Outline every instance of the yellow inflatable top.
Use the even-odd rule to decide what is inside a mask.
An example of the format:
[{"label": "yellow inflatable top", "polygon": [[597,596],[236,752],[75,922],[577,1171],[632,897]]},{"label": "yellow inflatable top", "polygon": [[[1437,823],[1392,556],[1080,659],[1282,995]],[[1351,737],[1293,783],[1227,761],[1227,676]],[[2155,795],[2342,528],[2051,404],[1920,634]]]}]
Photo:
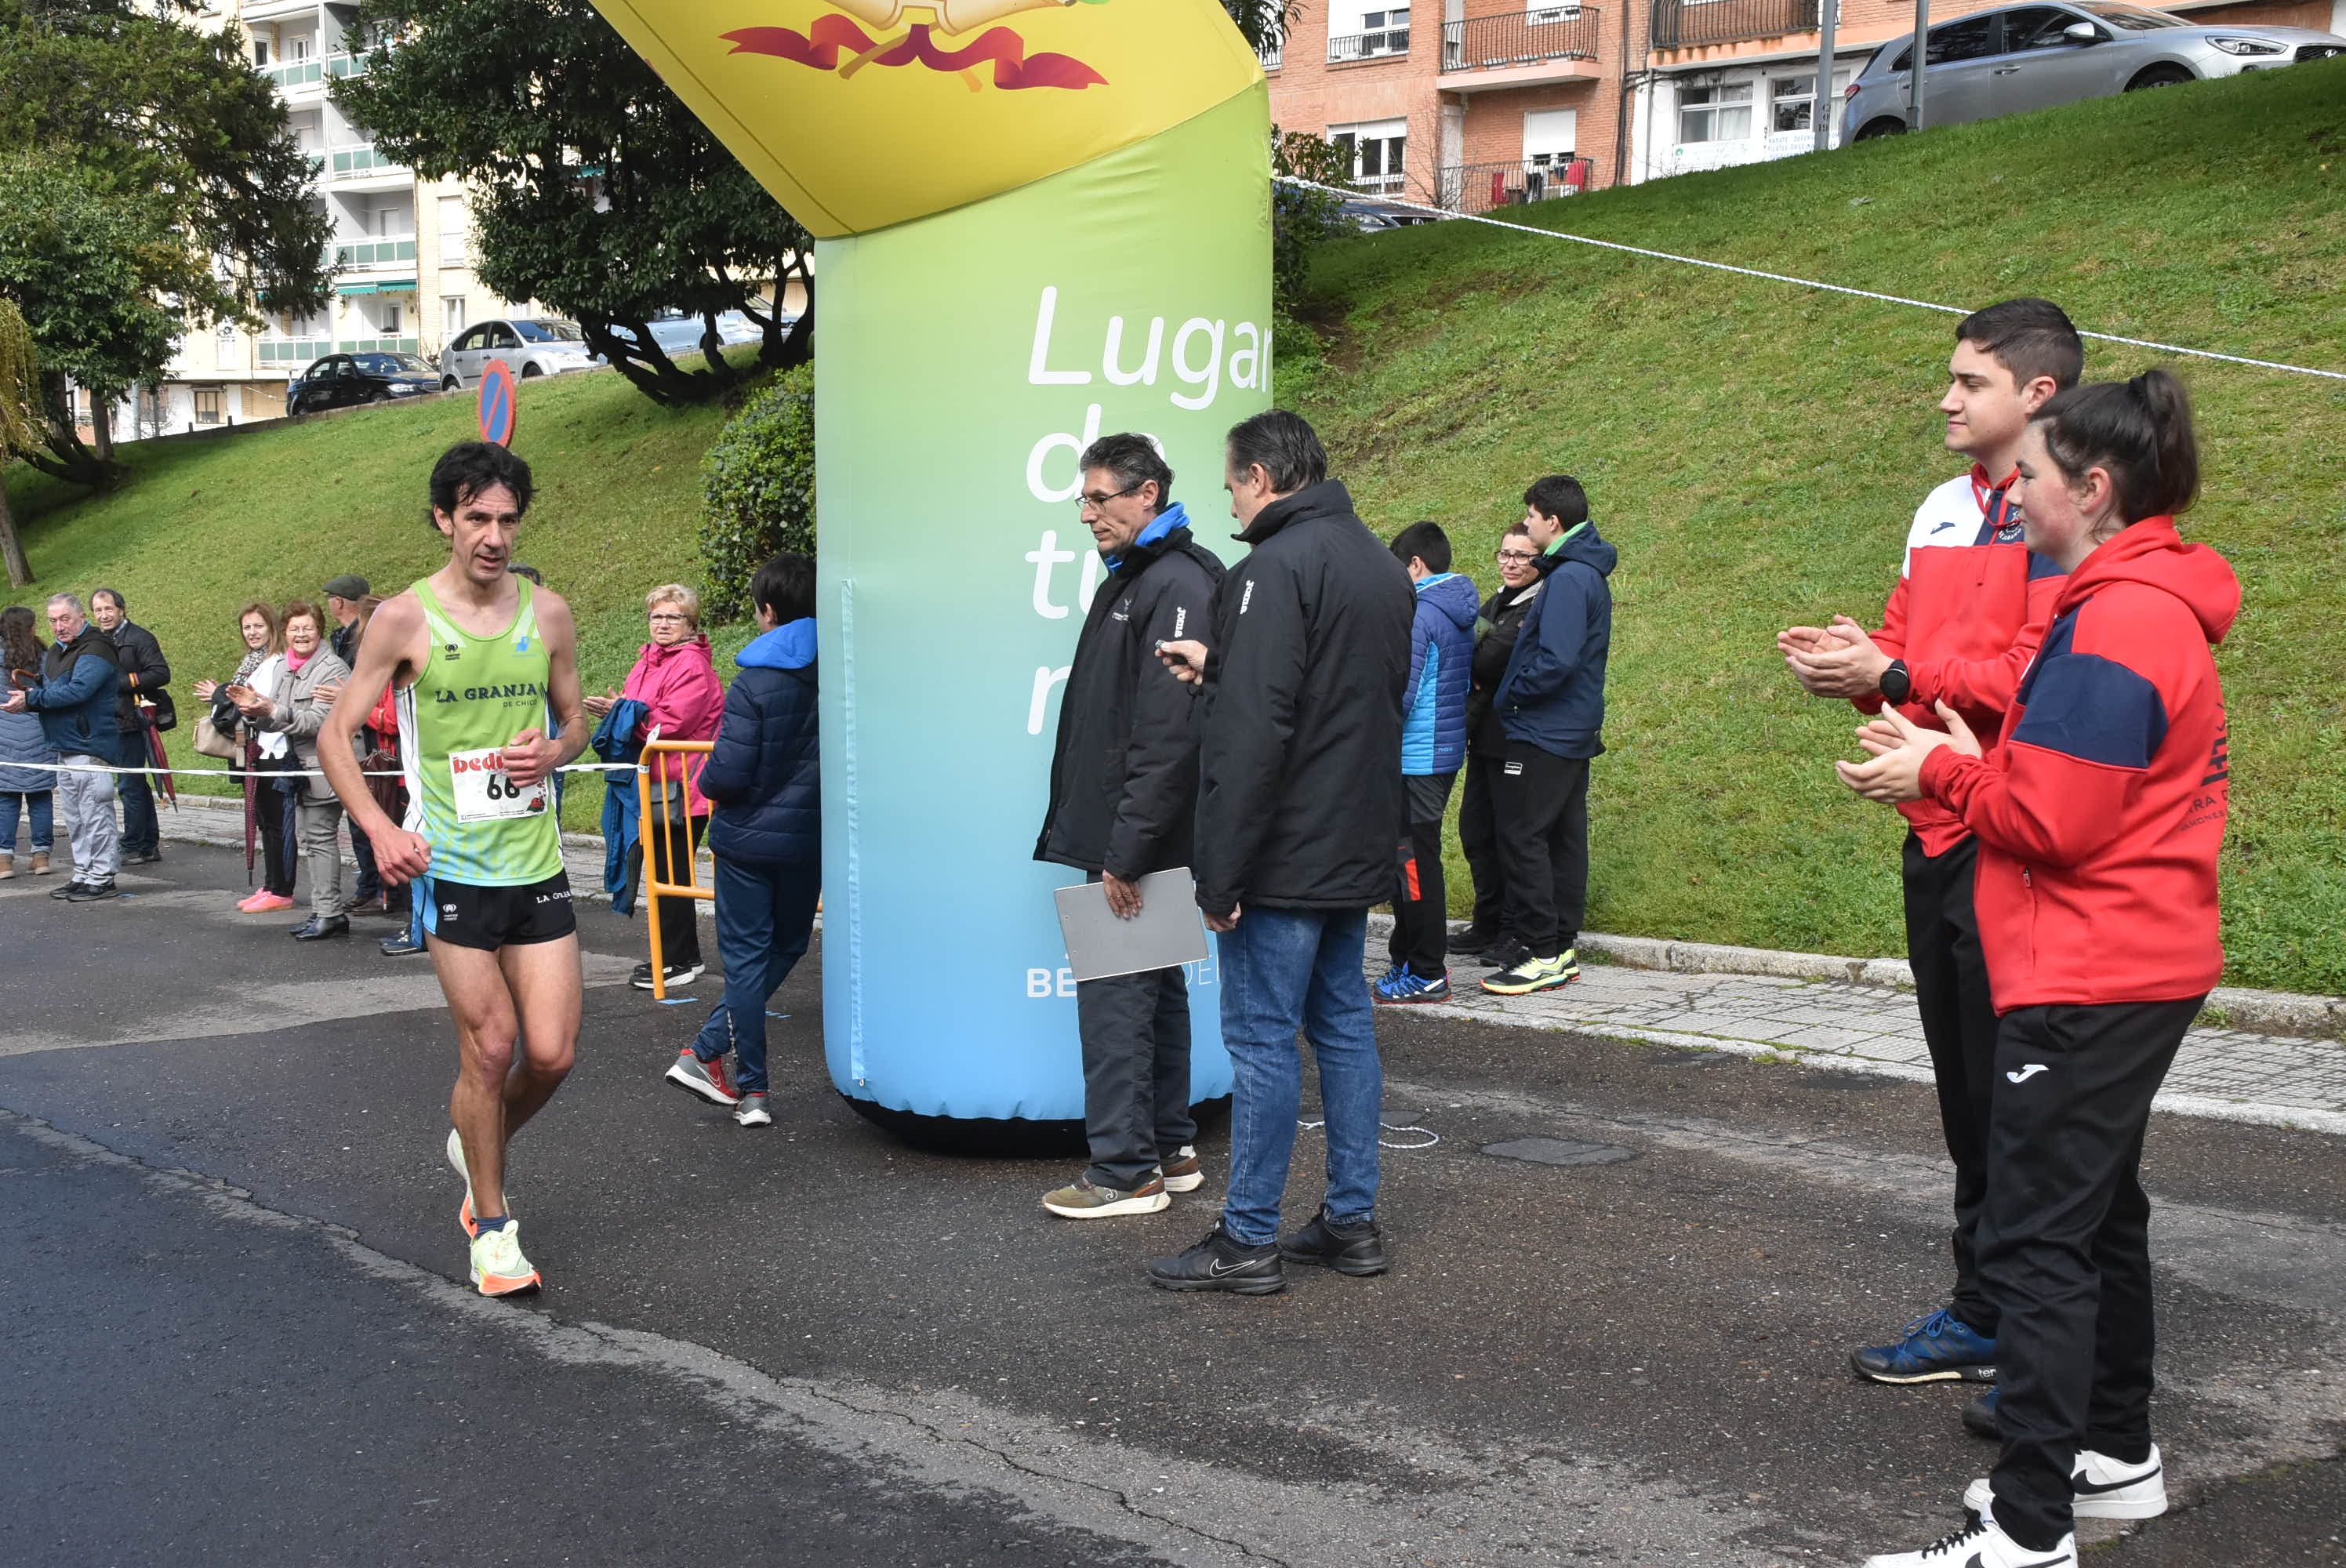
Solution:
[{"label": "yellow inflatable top", "polygon": [[1226,101],[1260,79],[1260,65],[1218,0],[596,0],[601,12],[773,195],[818,238],[864,232],[980,200],[1148,137]]}]

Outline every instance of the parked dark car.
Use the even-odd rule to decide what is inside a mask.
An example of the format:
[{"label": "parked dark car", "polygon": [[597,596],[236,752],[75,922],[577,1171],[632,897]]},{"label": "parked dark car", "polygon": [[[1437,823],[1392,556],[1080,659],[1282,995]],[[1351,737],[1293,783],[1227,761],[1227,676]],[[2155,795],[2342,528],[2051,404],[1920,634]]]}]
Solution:
[{"label": "parked dark car", "polygon": [[288,414],[314,412],[328,409],[382,402],[440,391],[438,373],[420,356],[401,352],[374,351],[329,355],[314,361],[305,372],[288,382],[286,409]]}]

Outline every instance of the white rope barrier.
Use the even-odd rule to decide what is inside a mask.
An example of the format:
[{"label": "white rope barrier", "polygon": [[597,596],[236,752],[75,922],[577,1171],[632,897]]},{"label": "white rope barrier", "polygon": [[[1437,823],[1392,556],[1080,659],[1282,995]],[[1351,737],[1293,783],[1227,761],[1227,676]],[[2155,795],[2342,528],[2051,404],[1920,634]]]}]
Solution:
[{"label": "white rope barrier", "polygon": [[[135,768],[120,766],[8,761],[0,767],[58,773],[102,773],[117,775],[138,774],[150,777],[166,774],[175,777],[240,777],[248,773],[261,778],[326,778],[322,769],[281,769],[257,766],[210,768],[172,766]],[[648,770],[639,763],[579,763],[565,765],[552,770],[558,773],[610,772],[643,773]],[[362,770],[362,778],[405,778],[403,769]]]},{"label": "white rope barrier", "polygon": [[[1960,316],[1971,314],[1971,309],[1904,297],[1675,253],[1474,214],[1464,214],[1397,198],[1380,196],[1368,199],[1381,206],[1396,207],[1446,219],[1467,221],[1512,231],[1851,297]],[[2080,337],[2181,356],[2215,361],[2346,382],[2346,372],[2079,329]],[[1291,176],[1274,176],[1281,183],[1353,199],[1364,199],[1362,193]]]}]

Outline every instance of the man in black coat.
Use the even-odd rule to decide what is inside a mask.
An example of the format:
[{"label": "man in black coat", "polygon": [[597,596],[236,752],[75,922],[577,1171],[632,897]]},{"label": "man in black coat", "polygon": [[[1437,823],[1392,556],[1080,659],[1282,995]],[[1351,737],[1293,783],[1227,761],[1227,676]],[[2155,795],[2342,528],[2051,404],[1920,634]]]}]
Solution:
[{"label": "man in black coat", "polygon": [[[1127,919],[1141,910],[1140,876],[1190,862],[1198,750],[1190,692],[1162,667],[1153,649],[1202,629],[1223,567],[1195,542],[1183,507],[1170,502],[1171,471],[1148,436],[1121,433],[1100,438],[1083,453],[1080,510],[1109,572],[1089,606],[1062,697],[1046,815],[1035,858],[1080,870],[1103,881],[1111,910]],[[1076,983],[1091,1165],[1074,1183],[1046,1195],[1044,1207],[1066,1218],[1153,1213],[1202,1183],[1189,1101],[1190,1026],[1185,974],[1176,967]]]},{"label": "man in black coat", "polygon": [[[152,763],[148,724],[170,712],[170,668],[152,632],[128,620],[126,602],[117,590],[98,587],[90,596],[90,618],[116,648],[120,677],[116,718],[117,753],[113,760],[125,769],[145,769]],[[159,862],[159,825],[148,775],[142,771],[119,774],[117,791],[121,803],[120,860],[124,865]],[[154,705],[151,712],[141,705],[142,701]]]},{"label": "man in black coat", "polygon": [[[1219,939],[1223,1032],[1235,1070],[1231,1170],[1222,1218],[1198,1247],[1152,1265],[1151,1282],[1167,1288],[1266,1294],[1284,1288],[1282,1259],[1368,1276],[1388,1267],[1374,1214],[1382,1083],[1364,965],[1367,910],[1391,895],[1397,870],[1395,824],[1402,820],[1402,736],[1415,595],[1404,567],[1355,514],[1344,486],[1326,480],[1326,453],[1308,423],[1276,409],[1234,426],[1228,440],[1225,483],[1250,554],[1222,580],[1207,637],[1168,645],[1161,656],[1185,681],[1203,687],[1196,862],[1199,905]],[[1327,1150],[1327,1192],[1315,1219],[1285,1237],[1277,1231],[1301,1096],[1298,1033],[1308,1034],[1318,1066]]]}]

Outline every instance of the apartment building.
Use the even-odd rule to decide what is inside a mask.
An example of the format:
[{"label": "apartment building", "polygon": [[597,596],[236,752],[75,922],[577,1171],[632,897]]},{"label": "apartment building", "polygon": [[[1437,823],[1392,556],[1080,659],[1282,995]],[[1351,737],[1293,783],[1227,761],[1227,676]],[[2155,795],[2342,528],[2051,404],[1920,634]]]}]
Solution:
[{"label": "apartment building", "polygon": [[367,47],[354,5],[333,0],[208,0],[202,15],[210,25],[241,26],[257,71],[275,85],[286,102],[292,130],[318,168],[317,203],[332,220],[332,300],[311,316],[275,315],[257,335],[230,324],[185,338],[165,380],[128,401],[115,414],[115,429],[124,439],[272,418],[283,414],[286,380],[328,352],[391,350],[432,354],[474,321],[506,314],[513,307],[481,282],[471,270],[469,203],[460,182],[425,180],[378,151],[370,132],[344,115],[330,97],[330,84],[364,70]]},{"label": "apartment building", "polygon": [[[1274,120],[1284,128],[1321,132],[1352,153],[1355,182],[1363,191],[1467,212],[1812,150],[1817,115],[1834,125],[1847,85],[1879,46],[1912,30],[1913,0],[1843,0],[1820,106],[1820,0],[1614,0],[1525,7],[1522,0],[1441,0],[1439,15],[1380,0],[1300,0],[1282,49],[1266,56]],[[2185,0],[2161,8],[2201,17],[2346,30],[2346,0]],[[1991,7],[1994,0],[1930,0],[1933,22]]]}]

